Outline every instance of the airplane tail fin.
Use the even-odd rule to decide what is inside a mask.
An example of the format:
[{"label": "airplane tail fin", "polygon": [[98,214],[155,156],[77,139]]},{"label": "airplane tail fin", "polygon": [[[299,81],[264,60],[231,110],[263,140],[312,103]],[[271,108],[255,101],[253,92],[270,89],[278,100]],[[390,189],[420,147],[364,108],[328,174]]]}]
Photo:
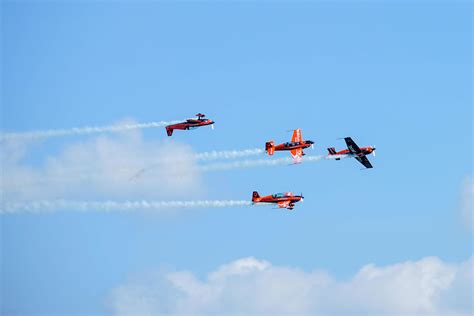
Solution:
[{"label": "airplane tail fin", "polygon": [[272,141],[268,141],[270,142],[266,142],[266,144],[265,149],[269,155],[273,155],[275,150],[274,142]]},{"label": "airplane tail fin", "polygon": [[167,125],[166,130],[168,136],[172,136],[174,129],[170,127],[168,127]]},{"label": "airplane tail fin", "polygon": [[328,151],[330,155],[335,155],[336,153],[336,151],[334,147],[330,147],[332,148],[327,148]]},{"label": "airplane tail fin", "polygon": [[252,200],[252,202],[256,202],[260,197],[260,196],[257,191],[253,191]]}]

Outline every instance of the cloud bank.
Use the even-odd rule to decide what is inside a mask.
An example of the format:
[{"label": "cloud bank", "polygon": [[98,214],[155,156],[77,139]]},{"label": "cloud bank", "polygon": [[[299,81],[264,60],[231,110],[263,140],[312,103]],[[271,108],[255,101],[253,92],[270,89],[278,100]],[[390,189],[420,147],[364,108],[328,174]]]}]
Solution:
[{"label": "cloud bank", "polygon": [[[4,201],[20,202],[27,201],[65,199],[75,200],[128,199],[194,198],[202,192],[201,174],[197,167],[193,151],[189,146],[169,141],[152,141],[144,139],[140,131],[128,131],[111,135],[98,136],[86,140],[67,144],[57,153],[48,156],[40,161],[31,162],[28,151],[30,147],[23,142],[13,141],[4,142],[1,146],[2,156],[2,172],[0,188]],[[153,174],[141,177],[139,182],[131,179],[138,171],[152,161],[161,159],[159,168],[155,168]]]},{"label": "cloud bank", "polygon": [[371,264],[362,267],[353,277],[346,281],[338,281],[325,271],[316,270],[311,272],[306,272],[296,268],[273,265],[269,262],[250,257],[237,260],[221,266],[209,273],[203,281],[189,271],[148,274],[130,281],[113,289],[107,302],[114,315],[291,315],[463,315],[472,315],[472,304],[473,258],[458,264],[447,263],[436,257],[429,257],[416,261],[409,261],[381,267]]}]

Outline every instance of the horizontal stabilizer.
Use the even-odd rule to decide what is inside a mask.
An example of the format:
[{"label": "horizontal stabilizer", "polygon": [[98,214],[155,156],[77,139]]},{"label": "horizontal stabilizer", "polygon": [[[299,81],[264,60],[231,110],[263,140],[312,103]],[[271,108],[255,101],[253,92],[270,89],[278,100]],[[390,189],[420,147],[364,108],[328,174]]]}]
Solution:
[{"label": "horizontal stabilizer", "polygon": [[268,141],[270,142],[266,142],[265,149],[269,155],[273,155],[275,150],[275,146],[273,141]]},{"label": "horizontal stabilizer", "polygon": [[260,196],[257,191],[253,191],[252,199],[252,203],[253,202],[257,201],[260,197]]}]

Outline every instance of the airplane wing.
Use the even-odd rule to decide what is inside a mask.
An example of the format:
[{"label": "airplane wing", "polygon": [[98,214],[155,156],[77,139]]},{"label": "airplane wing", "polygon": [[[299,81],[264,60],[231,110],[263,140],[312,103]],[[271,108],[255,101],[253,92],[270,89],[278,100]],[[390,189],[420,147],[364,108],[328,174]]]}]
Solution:
[{"label": "airplane wing", "polygon": [[373,167],[370,162],[366,156],[356,156],[355,159],[356,159],[363,165],[367,168],[373,168]]},{"label": "airplane wing", "polygon": [[302,157],[303,155],[303,150],[300,148],[296,149],[294,149],[290,151],[292,156],[294,159],[298,159]]},{"label": "airplane wing", "polygon": [[281,201],[283,202],[278,202],[278,207],[281,208],[287,208],[290,204],[292,202],[288,201]]},{"label": "airplane wing", "polygon": [[301,129],[295,129],[292,138],[292,142],[298,142],[298,143],[302,141],[302,138]]},{"label": "airplane wing", "polygon": [[353,141],[351,137],[346,137],[344,139],[346,143],[347,147],[351,153],[357,155],[361,153],[361,150],[357,144]]}]

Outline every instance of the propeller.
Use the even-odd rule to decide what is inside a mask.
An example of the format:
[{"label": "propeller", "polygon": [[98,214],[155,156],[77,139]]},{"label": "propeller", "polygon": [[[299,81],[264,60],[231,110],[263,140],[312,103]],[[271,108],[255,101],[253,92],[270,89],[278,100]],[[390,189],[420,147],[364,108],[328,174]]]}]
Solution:
[{"label": "propeller", "polygon": [[376,150],[376,146],[372,146],[373,150],[372,153],[374,157],[376,156],[375,152]]},{"label": "propeller", "polygon": [[214,130],[214,124],[211,124],[211,129]]},{"label": "propeller", "polygon": [[301,195],[301,202],[304,202],[304,197],[302,191],[300,197]]}]

